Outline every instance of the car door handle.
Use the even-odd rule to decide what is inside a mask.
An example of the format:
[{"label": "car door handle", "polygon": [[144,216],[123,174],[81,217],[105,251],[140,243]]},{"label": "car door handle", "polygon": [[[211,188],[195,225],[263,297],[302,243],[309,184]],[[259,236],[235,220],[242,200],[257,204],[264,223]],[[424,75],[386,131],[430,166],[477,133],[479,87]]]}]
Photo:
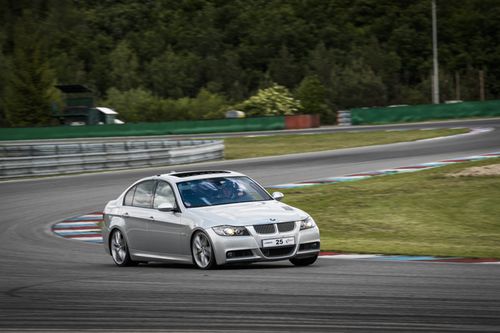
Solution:
[{"label": "car door handle", "polygon": [[155,216],[153,216],[148,217],[152,220],[156,219],[153,217]]},{"label": "car door handle", "polygon": [[126,211],[123,215],[127,217],[129,216],[129,213],[127,212]]}]

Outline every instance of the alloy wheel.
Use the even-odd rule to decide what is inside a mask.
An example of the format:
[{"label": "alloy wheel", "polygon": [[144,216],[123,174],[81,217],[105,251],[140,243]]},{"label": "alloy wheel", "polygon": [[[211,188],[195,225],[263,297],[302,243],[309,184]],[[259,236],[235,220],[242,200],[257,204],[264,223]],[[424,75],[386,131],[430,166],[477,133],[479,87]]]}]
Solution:
[{"label": "alloy wheel", "polygon": [[112,233],[110,245],[111,249],[111,254],[114,261],[118,266],[130,266],[136,264],[136,262],[132,261],[129,254],[126,240],[120,230],[116,230]]},{"label": "alloy wheel", "polygon": [[192,240],[192,253],[195,263],[199,268],[206,269],[210,269],[215,265],[215,261],[214,254],[210,241],[205,233],[201,232],[197,232]]}]

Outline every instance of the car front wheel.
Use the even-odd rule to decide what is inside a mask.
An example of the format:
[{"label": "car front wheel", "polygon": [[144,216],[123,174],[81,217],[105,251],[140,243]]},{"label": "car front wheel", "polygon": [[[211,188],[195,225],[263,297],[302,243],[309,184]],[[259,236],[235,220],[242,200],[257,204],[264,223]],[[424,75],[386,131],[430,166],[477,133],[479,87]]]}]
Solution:
[{"label": "car front wheel", "polygon": [[191,249],[193,261],[198,268],[207,270],[215,268],[216,264],[214,252],[210,241],[207,235],[203,231],[198,231],[193,235],[191,243]]},{"label": "car front wheel", "polygon": [[312,264],[317,260],[318,256],[317,254],[311,257],[299,258],[291,258],[290,261],[293,264],[297,266],[307,266]]},{"label": "car front wheel", "polygon": [[116,265],[121,267],[130,266],[136,265],[138,263],[131,260],[126,240],[120,230],[116,230],[112,233],[110,242],[111,248],[111,254],[114,261]]}]

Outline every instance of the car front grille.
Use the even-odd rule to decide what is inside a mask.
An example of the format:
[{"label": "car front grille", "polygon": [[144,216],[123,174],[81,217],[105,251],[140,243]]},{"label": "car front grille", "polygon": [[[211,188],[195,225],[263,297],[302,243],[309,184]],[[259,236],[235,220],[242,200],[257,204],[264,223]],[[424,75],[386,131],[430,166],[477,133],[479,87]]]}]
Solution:
[{"label": "car front grille", "polygon": [[261,248],[262,253],[267,257],[278,257],[290,255],[294,250],[295,246],[293,245],[291,246],[287,246],[275,248]]},{"label": "car front grille", "polygon": [[271,234],[275,232],[275,225],[273,224],[263,224],[261,225],[255,225],[253,226],[256,232],[260,234]]},{"label": "car front grille", "polygon": [[280,233],[289,232],[294,230],[295,228],[295,222],[283,222],[285,223],[271,224],[267,224],[255,225],[253,226],[255,231],[259,234],[272,234],[276,232],[276,226]]},{"label": "car front grille", "polygon": [[284,222],[286,223],[281,223],[277,224],[279,232],[287,232],[291,231],[295,229],[295,222]]}]

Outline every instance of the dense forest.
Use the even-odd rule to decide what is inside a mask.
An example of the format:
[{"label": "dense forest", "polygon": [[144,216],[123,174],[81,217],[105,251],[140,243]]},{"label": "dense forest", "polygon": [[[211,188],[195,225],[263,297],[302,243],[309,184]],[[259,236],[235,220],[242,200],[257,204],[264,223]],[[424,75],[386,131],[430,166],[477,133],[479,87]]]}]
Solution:
[{"label": "dense forest", "polygon": [[[280,94],[287,100],[299,102],[293,112],[320,113],[324,121],[333,121],[336,110],[355,107],[431,103],[432,43],[431,0],[141,0],[0,0],[0,126],[31,126],[52,124],[51,105],[61,101],[54,84],[84,84],[95,92],[99,104],[115,108],[124,121],[158,121],[222,117],[227,109],[251,110],[257,93]],[[500,98],[500,0],[437,0],[441,100],[480,100],[479,72],[484,73],[485,99]]]}]

